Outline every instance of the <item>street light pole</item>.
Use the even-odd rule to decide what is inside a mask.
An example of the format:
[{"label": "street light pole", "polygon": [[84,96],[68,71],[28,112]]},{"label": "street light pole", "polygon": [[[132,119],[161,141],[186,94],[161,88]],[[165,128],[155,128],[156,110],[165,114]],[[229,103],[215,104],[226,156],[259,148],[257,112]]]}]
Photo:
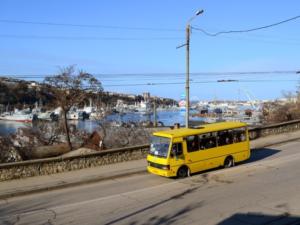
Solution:
[{"label": "street light pole", "polygon": [[193,17],[189,19],[186,28],[186,89],[186,116],[185,120],[186,128],[189,128],[189,120],[190,102],[190,87],[189,83],[190,77],[190,39],[191,28],[190,24],[193,19],[204,12],[203,10],[200,10],[196,12],[196,13]]},{"label": "street light pole", "polygon": [[190,105],[189,88],[190,90],[189,83],[189,67],[190,61],[189,63],[190,49],[190,25],[188,22],[186,29],[186,85],[185,89],[186,93],[186,105],[185,103],[186,109],[186,116],[185,120],[186,128],[190,127],[189,126],[189,113]]}]

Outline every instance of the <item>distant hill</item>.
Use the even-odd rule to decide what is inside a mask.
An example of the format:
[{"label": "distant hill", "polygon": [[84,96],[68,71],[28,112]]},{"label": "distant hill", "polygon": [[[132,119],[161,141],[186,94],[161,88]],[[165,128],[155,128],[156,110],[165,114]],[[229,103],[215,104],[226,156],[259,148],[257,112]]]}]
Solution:
[{"label": "distant hill", "polygon": [[[0,105],[4,106],[8,106],[11,111],[14,107],[21,108],[25,105],[25,106],[29,107],[33,107],[36,102],[38,102],[43,105],[47,108],[55,107],[54,100],[52,96],[47,92],[47,88],[43,85],[45,84],[34,81],[30,81],[0,76]],[[138,95],[126,94],[111,92],[107,92],[103,91],[99,96],[95,97],[94,101],[100,101],[104,104],[108,106],[112,106],[116,105],[117,101],[120,100],[127,104],[133,104],[145,100],[142,95]],[[177,101],[169,98],[155,97],[157,105],[172,105],[177,104]],[[150,97],[150,101],[153,101],[154,97]]]}]

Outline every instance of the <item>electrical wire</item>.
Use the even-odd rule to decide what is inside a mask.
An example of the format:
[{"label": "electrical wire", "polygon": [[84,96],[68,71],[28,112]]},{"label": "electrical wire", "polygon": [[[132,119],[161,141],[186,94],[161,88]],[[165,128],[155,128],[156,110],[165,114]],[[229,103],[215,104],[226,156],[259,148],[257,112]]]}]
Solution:
[{"label": "electrical wire", "polygon": [[80,41],[84,40],[84,41],[88,40],[93,41],[100,41],[98,40],[107,41],[161,41],[166,40],[164,41],[175,40],[183,40],[183,38],[177,37],[145,37],[141,38],[135,37],[122,38],[118,37],[105,37],[85,36],[79,36],[75,37],[69,36],[51,36],[31,35],[25,35],[5,34],[0,34],[0,38],[5,38],[24,39],[40,39],[44,40],[48,39],[59,40],[69,40]]},{"label": "electrical wire", "polygon": [[88,28],[92,28],[111,29],[130,30],[134,30],[151,31],[156,31],[171,32],[169,31],[176,32],[181,32],[185,30],[183,29],[164,28],[144,27],[137,27],[117,26],[100,25],[90,24],[78,24],[64,23],[44,22],[25,21],[21,20],[11,20],[1,19],[0,21],[1,23],[18,24],[37,25],[54,26],[71,27]]},{"label": "electrical wire", "polygon": [[[263,75],[287,75],[285,74],[294,75],[298,75],[300,71],[298,70],[272,70],[268,71],[244,71],[222,72],[193,72],[189,74],[192,76],[196,76],[194,77],[201,76],[209,76],[207,77],[216,76],[230,76]],[[165,77],[169,76],[174,77],[174,76],[178,77],[187,75],[183,72],[158,72],[148,73],[142,72],[140,73],[90,73],[94,76],[98,78],[103,78],[107,77],[111,78],[128,77],[151,77],[155,78],[164,76]],[[56,74],[18,74],[16,75],[0,73],[0,77],[25,78],[43,78],[47,76],[52,76]]]},{"label": "electrical wire", "polygon": [[[276,82],[295,82],[300,80],[281,80],[268,80],[264,79],[266,80],[232,80],[226,81],[214,80],[208,81],[190,81],[190,84],[200,84],[219,83],[257,83]],[[141,83],[123,84],[112,84],[102,85],[105,87],[116,87],[135,86],[153,86],[168,85],[172,85],[185,84],[185,82],[157,82],[155,83]]]},{"label": "electrical wire", "polygon": [[[246,75],[265,74],[296,74],[298,70],[275,70],[273,71],[254,71],[228,72],[194,72],[190,73],[190,75],[197,76],[213,76],[232,75]],[[180,73],[176,72],[172,73],[168,72],[169,73],[93,73],[93,75],[98,76],[170,76],[179,75],[184,76],[187,74],[185,73]]]},{"label": "electrical wire", "polygon": [[264,29],[270,28],[276,26],[292,21],[296,20],[300,18],[300,15],[293,17],[285,20],[268,25],[254,28],[242,30],[236,30],[226,31],[222,31],[214,33],[207,32],[207,31],[201,28],[199,28],[194,26],[190,27],[194,30],[200,31],[204,34],[208,36],[214,37],[222,34],[239,33],[244,33],[251,32]]},{"label": "electrical wire", "polygon": [[[203,84],[222,83],[264,83],[283,82],[296,82],[300,80],[292,79],[239,79],[241,80],[233,79],[228,79],[214,80],[198,81],[190,79],[190,84]],[[103,84],[103,81],[102,84],[105,87],[119,87],[138,86],[152,86],[171,85],[181,85],[185,84],[185,81],[175,82],[157,82],[137,83],[126,83],[120,84],[118,80],[118,84]]]}]

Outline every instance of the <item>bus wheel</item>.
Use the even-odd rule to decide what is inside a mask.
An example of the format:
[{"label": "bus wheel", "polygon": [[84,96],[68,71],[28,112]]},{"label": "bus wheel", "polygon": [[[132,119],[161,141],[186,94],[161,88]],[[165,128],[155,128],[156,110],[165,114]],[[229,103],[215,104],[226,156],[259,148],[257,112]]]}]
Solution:
[{"label": "bus wheel", "polygon": [[224,168],[229,168],[234,166],[234,161],[233,157],[230,156],[226,158],[224,162]]},{"label": "bus wheel", "polygon": [[184,178],[188,176],[189,176],[189,169],[185,166],[182,167],[181,166],[177,172],[177,177],[180,178]]}]

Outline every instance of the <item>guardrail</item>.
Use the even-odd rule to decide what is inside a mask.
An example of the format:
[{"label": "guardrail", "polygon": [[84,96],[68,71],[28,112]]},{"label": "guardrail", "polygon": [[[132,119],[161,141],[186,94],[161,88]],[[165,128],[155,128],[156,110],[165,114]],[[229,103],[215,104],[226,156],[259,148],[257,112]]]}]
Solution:
[{"label": "guardrail", "polygon": [[[46,175],[63,172],[98,166],[121,162],[146,158],[149,149],[149,145],[141,145],[137,146],[108,150],[82,155],[63,157],[62,156],[50,158],[34,160],[12,163],[0,164],[0,181],[29,177],[33,176]],[[262,137],[276,134],[289,132],[297,130],[300,130],[300,120],[296,120],[287,122],[264,126],[257,127],[249,129],[250,140]]]}]

